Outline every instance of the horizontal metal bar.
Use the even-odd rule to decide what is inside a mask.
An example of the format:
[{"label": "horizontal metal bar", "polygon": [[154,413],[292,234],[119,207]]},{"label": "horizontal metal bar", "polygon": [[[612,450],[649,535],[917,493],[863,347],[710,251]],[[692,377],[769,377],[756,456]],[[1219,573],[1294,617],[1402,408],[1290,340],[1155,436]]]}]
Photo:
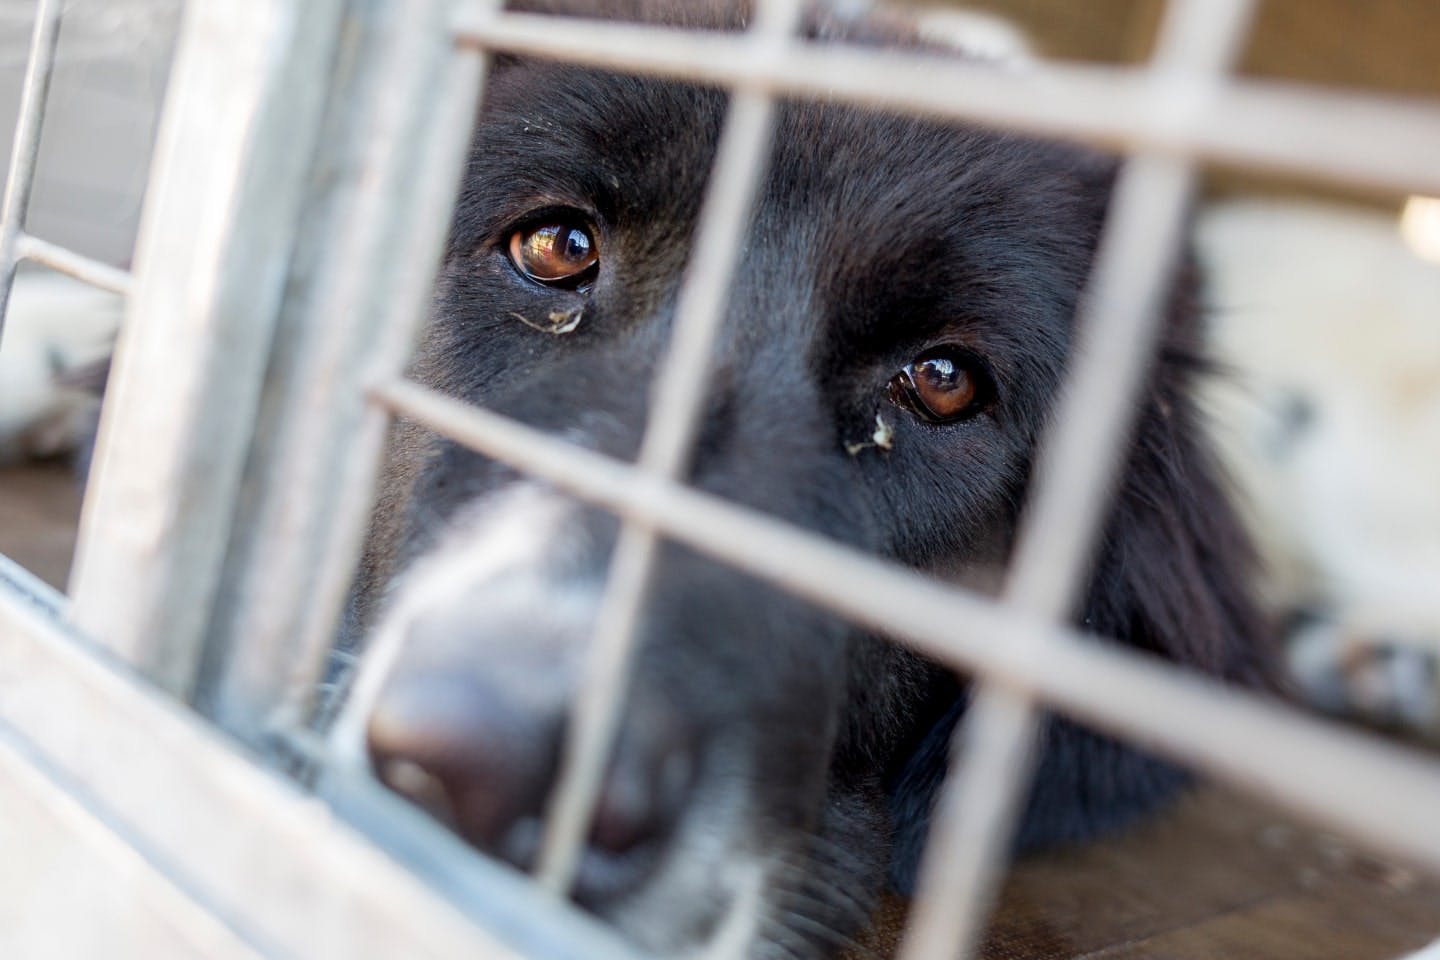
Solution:
[{"label": "horizontal metal bar", "polygon": [[86,284],[124,296],[129,295],[132,284],[132,275],[128,272],[77,253],[29,234],[23,234],[18,238],[16,252],[19,259],[36,263],[72,277]]},{"label": "horizontal metal bar", "polygon": [[751,58],[743,35],[509,13],[491,18],[471,15],[458,28],[458,42],[495,50],[563,60],[598,67],[795,96],[853,103],[951,120],[967,120],[1038,134],[1088,142],[1113,150],[1145,150],[1296,173],[1320,179],[1422,193],[1440,193],[1440,106],[1431,101],[1356,95],[1270,82],[1234,81],[1213,90],[1175,80],[1157,81],[1142,69],[1048,63],[1014,71],[931,54],[795,43],[779,57]]},{"label": "horizontal metal bar", "polygon": [[389,852],[384,854],[322,804],[268,772],[188,711],[142,682],[104,650],[72,632],[63,619],[64,598],[6,559],[0,558],[0,732],[25,742],[31,768],[43,768],[83,805],[96,830],[96,852],[118,844],[266,957],[348,960],[406,957],[553,960],[584,955],[616,960],[632,955],[594,922],[533,889],[521,874],[469,853],[454,837],[379,789],[348,788],[334,793],[341,816],[377,833]]},{"label": "horizontal metal bar", "polygon": [[[1400,857],[1440,870],[1440,764],[1423,754],[1319,720],[1109,641],[1049,624],[1034,617],[676,483],[659,480],[621,462],[575,446],[518,423],[403,381],[375,387],[371,397],[393,411],[571,494],[724,561],[936,658],[1029,692],[1084,723],[1137,742],[1266,795]],[[935,624],[947,624],[946,635],[937,637]]]}]

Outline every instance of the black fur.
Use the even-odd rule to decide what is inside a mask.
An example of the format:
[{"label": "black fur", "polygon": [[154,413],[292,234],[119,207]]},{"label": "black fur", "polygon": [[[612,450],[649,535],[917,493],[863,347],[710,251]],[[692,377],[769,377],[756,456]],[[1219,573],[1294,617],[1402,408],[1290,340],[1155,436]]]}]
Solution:
[{"label": "black fur", "polygon": [[[1072,321],[1106,209],[1114,162],[1086,151],[995,132],[795,102],[781,109],[768,177],[734,287],[690,480],[703,489],[941,577],[982,578],[1006,561],[1035,451],[1073,339]],[[413,371],[423,383],[620,458],[635,455],[726,101],[712,90],[502,57],[489,86],[429,330]],[[645,624],[633,692],[637,713],[660,711],[689,736],[697,767],[682,818],[709,817],[729,791],[742,791],[751,813],[728,848],[781,862],[767,893],[774,919],[754,953],[827,954],[860,924],[887,871],[901,890],[910,884],[950,731],[964,708],[965,682],[931,663],[677,547],[665,548]],[[1243,684],[1263,681],[1260,625],[1245,587],[1249,552],[1201,441],[1190,391],[1199,370],[1193,277],[1177,281],[1164,354],[1145,393],[1134,445],[1080,618],[1092,631]],[[409,564],[445,540],[451,516],[518,480],[511,472],[410,426],[399,428],[350,621],[358,631],[378,619],[381,599]],[[1019,841],[1023,847],[1093,836],[1155,806],[1184,780],[1171,766],[1054,719]],[[892,374],[937,343],[959,344],[985,358],[997,382],[995,403],[973,419],[937,427],[886,401]],[[507,238],[519,227],[560,209],[583,211],[598,224],[601,272],[589,292],[550,289],[521,277],[506,256]],[[711,890],[664,917],[643,888],[585,901],[650,947],[674,950],[704,938],[726,907]],[[729,29],[745,18],[731,3],[571,2],[524,6]],[[482,675],[490,657],[525,654],[524,627],[471,623],[443,643],[448,669]],[[581,554],[553,573],[556,580],[598,582],[616,532],[612,519],[586,510]],[[810,28],[819,37],[904,42],[893,25],[849,25],[820,18]],[[582,311],[574,333],[548,334],[523,321]],[[893,448],[846,451],[872,434],[877,413],[893,428]]]}]

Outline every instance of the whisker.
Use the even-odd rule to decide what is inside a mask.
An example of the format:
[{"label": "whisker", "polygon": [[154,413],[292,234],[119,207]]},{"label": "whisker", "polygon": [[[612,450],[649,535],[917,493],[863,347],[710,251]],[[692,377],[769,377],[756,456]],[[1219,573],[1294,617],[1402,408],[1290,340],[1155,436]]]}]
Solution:
[{"label": "whisker", "polygon": [[778,921],[783,925],[794,924],[849,953],[857,953],[868,960],[882,960],[877,953],[862,944],[854,937],[835,929],[815,918],[795,911],[787,911]]},{"label": "whisker", "polygon": [[776,860],[775,867],[807,889],[787,886],[784,891],[794,896],[805,896],[815,905],[829,905],[823,896],[830,893],[842,901],[840,907],[847,907],[860,917],[868,917],[874,908],[871,899],[859,892],[847,889],[835,878],[824,876],[819,873],[796,864]]}]

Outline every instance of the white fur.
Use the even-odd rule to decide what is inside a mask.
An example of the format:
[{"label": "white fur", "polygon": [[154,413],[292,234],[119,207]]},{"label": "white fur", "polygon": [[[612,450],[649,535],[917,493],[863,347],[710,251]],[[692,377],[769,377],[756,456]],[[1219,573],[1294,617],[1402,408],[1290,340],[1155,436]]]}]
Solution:
[{"label": "white fur", "polygon": [[[1239,374],[1234,383],[1219,379],[1209,392],[1220,444],[1244,492],[1268,564],[1270,600],[1280,609],[1318,604],[1336,612],[1330,659],[1343,658],[1347,646],[1384,640],[1440,651],[1440,266],[1415,257],[1401,237],[1397,218],[1369,212],[1307,204],[1247,202],[1224,205],[1205,214],[1197,236],[1212,287],[1214,346],[1220,360]],[[1281,412],[1296,397],[1312,407],[1315,416],[1307,427],[1287,433]],[[1440,725],[1440,704],[1431,684],[1427,702],[1404,708]],[[1310,633],[1296,662],[1312,674],[1319,658],[1316,634]]]},{"label": "white fur", "polygon": [[[343,769],[368,770],[365,729],[387,678],[398,669],[413,667],[417,653],[408,639],[418,619],[438,611],[475,609],[479,620],[558,624],[557,636],[588,637],[601,585],[573,576],[586,541],[575,518],[580,508],[572,501],[534,484],[518,484],[470,505],[446,523],[444,539],[401,578],[362,658],[352,690],[331,731],[330,756]],[[753,815],[746,792],[735,788],[711,796],[704,815],[684,818],[651,882],[611,920],[637,943],[661,955],[686,955],[698,960],[733,960],[747,956],[762,932],[767,871],[763,861],[745,847],[746,827]],[[502,677],[514,665],[501,649],[486,661],[486,679],[503,683],[508,691],[545,701],[569,694],[550,687],[571,684],[584,656],[583,646],[536,650],[544,641],[531,637],[524,656],[541,655],[547,666],[540,677],[531,662],[519,665],[514,683]],[[724,905],[725,913],[704,945],[676,944],[664,919],[706,900]],[[751,775],[745,755],[725,759],[725,782],[742,783]]]},{"label": "white fur", "polygon": [[[469,602],[470,596],[505,576],[504,589],[487,595],[493,604],[528,612],[587,616],[594,601],[557,595],[554,581],[542,577],[542,567],[565,559],[554,554],[565,551],[569,539],[564,534],[577,507],[572,501],[533,485],[523,483],[471,505],[447,524],[446,540],[436,549],[430,551],[402,578],[377,629],[362,656],[355,681],[331,733],[332,752],[338,761],[363,768],[367,765],[365,728],[385,681],[405,652],[406,639],[413,624],[426,613]],[[505,669],[504,661],[497,661],[495,669]],[[557,682],[563,664],[556,663]]]},{"label": "white fur", "polygon": [[932,8],[916,14],[918,32],[923,39],[950,47],[971,59],[1005,67],[1033,66],[1035,56],[1031,43],[1023,30],[1009,20],[997,15],[971,10]]},{"label": "white fur", "polygon": [[58,274],[22,272],[16,277],[0,348],[0,461],[58,455],[76,450],[90,429],[99,399],[63,382],[64,375],[105,358],[112,349],[122,319],[123,299]]}]

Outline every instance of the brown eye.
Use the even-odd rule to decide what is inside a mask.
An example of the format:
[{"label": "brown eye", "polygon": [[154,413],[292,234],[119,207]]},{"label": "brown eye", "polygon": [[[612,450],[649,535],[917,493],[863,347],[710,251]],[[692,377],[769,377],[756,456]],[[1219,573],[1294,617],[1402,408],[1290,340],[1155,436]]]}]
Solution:
[{"label": "brown eye", "polygon": [[890,401],[931,422],[942,423],[960,419],[976,412],[989,400],[992,394],[991,382],[983,361],[972,354],[957,348],[940,348],[923,354],[904,368],[891,380],[888,391]]},{"label": "brown eye", "polygon": [[591,232],[584,226],[573,223],[547,223],[516,231],[510,238],[509,253],[513,264],[529,278],[543,284],[560,286],[582,283],[592,275],[599,262],[597,245]]}]

